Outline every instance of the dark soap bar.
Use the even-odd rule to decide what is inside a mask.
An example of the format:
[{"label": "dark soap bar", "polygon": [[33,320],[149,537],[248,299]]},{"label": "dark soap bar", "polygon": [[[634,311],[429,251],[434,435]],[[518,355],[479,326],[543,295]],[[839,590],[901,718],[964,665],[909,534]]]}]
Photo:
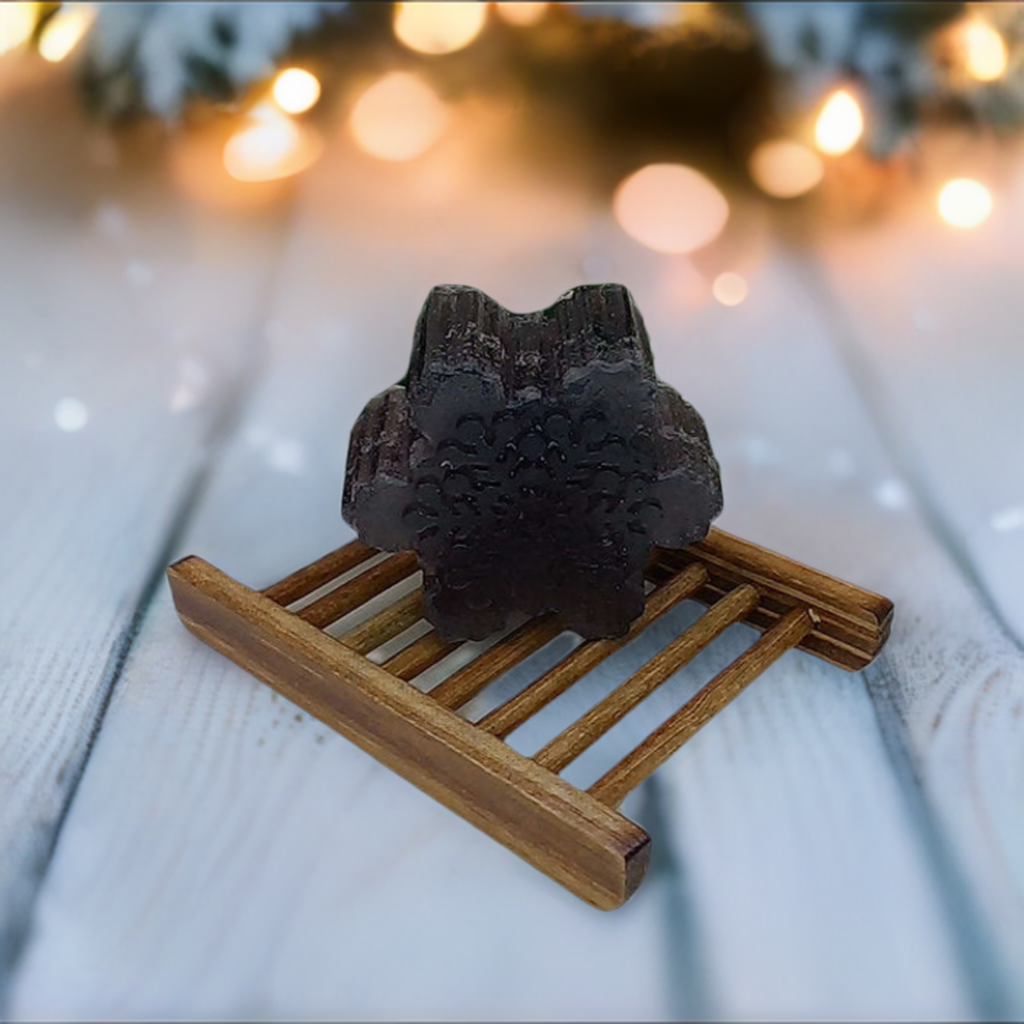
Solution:
[{"label": "dark soap bar", "polygon": [[568,627],[587,638],[621,636],[643,609],[643,573],[653,544],[678,548],[703,538],[723,506],[719,473],[701,416],[674,390],[656,379],[647,333],[629,292],[619,284],[576,287],[544,311],[514,315],[474,288],[444,285],[431,290],[417,323],[407,378],[369,401],[352,431],[342,503],[343,514],[365,543],[387,550],[415,549],[423,570],[428,618],[445,639],[480,639],[524,616],[556,611]]}]

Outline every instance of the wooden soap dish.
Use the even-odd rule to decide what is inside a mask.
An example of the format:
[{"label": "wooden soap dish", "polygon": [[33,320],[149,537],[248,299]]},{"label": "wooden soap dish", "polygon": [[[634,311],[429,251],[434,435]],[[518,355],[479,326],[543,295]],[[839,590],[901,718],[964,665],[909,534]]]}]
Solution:
[{"label": "wooden soap dish", "polygon": [[[402,553],[375,560],[376,550],[354,541],[261,592],[248,589],[198,557],[185,558],[167,570],[175,603],[183,622],[194,634],[592,905],[608,910],[622,905],[642,882],[650,854],[650,836],[616,810],[622,799],[789,648],[797,647],[850,671],[867,665],[887,640],[893,612],[891,601],[715,529],[706,540],[681,551],[657,550],[647,573],[653,584],[644,612],[624,638],[584,642],[515,696],[473,724],[457,712],[490,683],[564,631],[554,615],[535,618],[506,636],[425,694],[408,682],[458,648],[428,631],[380,665],[366,657],[421,621],[421,590],[410,592],[337,639],[324,629],[418,571],[414,554]],[[731,624],[743,620],[764,634],[629,754],[584,792],[557,774]],[[706,614],[616,689],[529,759],[503,742],[506,736],[676,604],[690,597],[709,606]],[[296,611],[287,608],[360,566],[363,570]]]}]

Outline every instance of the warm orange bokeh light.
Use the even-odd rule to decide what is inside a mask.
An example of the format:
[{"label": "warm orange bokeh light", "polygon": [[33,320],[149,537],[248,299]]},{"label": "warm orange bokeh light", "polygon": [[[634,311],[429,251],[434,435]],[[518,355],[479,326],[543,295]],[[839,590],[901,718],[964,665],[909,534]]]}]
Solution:
[{"label": "warm orange bokeh light", "polygon": [[749,169],[752,178],[759,188],[767,194],[776,198],[790,198],[804,194],[820,183],[824,174],[824,165],[822,159],[808,147],[789,140],[765,141],[756,147],[750,158]]},{"label": "warm orange bokeh light", "polygon": [[437,139],[447,125],[450,115],[448,108],[421,78],[409,72],[392,72],[368,88],[355,104],[350,117],[350,130],[361,149],[373,156],[390,161],[411,160],[426,151]]},{"label": "warm orange bokeh light", "polygon": [[0,4],[0,54],[11,50],[25,42],[31,35],[35,26],[38,3],[5,2]]},{"label": "warm orange bokeh light", "polygon": [[658,252],[674,254],[688,253],[710,243],[722,232],[729,215],[729,206],[724,196],[710,180],[692,168],[674,164],[653,164],[639,170],[623,181],[616,191],[613,203],[615,216],[622,229],[637,241]]},{"label": "warm orange bokeh light", "polygon": [[495,4],[495,11],[501,19],[510,24],[521,26],[527,26],[535,24],[542,19],[549,5],[545,2],[499,2]]},{"label": "warm orange bokeh light", "polygon": [[864,128],[864,120],[860,105],[850,92],[841,89],[833,93],[822,108],[815,126],[815,139],[819,150],[830,155],[840,155],[851,149],[862,135]]},{"label": "warm orange bokeh light", "polygon": [[223,158],[225,167],[229,174],[238,181],[251,182],[269,181],[294,175],[307,168],[319,157],[322,150],[322,139],[310,129],[298,125],[288,117],[268,107],[253,111],[253,123],[241,129],[231,136],[224,148]]},{"label": "warm orange bokeh light", "polygon": [[280,108],[290,114],[299,114],[311,109],[317,102],[321,93],[320,81],[312,74],[301,68],[290,68],[280,72],[275,79],[272,91],[273,98]]},{"label": "warm orange bokeh light", "polygon": [[963,27],[962,34],[966,70],[973,78],[984,82],[993,81],[999,78],[1005,73],[1008,62],[1008,53],[1006,44],[997,30],[986,22],[972,17]]},{"label": "warm orange bokeh light", "polygon": [[943,219],[952,226],[960,228],[971,228],[977,226],[987,219],[993,209],[993,202],[991,194],[985,186],[973,179],[959,178],[948,182],[940,191],[938,198],[938,208]]},{"label": "warm orange bokeh light", "polygon": [[394,19],[394,33],[402,43],[415,51],[433,55],[450,53],[463,48],[475,39],[483,27],[487,12],[485,3],[469,2],[427,2],[417,0],[397,4]]},{"label": "warm orange bokeh light", "polygon": [[724,272],[716,277],[712,285],[712,293],[715,299],[724,306],[731,307],[739,305],[746,299],[748,292],[748,286],[746,280],[736,272]]},{"label": "warm orange bokeh light", "polygon": [[39,39],[39,51],[45,60],[55,63],[63,60],[69,55],[89,29],[98,12],[92,4],[65,4],[54,14],[46,24]]}]

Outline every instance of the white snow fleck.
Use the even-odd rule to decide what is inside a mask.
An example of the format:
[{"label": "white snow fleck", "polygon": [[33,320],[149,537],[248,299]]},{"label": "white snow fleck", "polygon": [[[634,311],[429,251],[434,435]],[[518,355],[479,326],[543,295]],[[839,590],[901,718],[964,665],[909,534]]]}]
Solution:
[{"label": "white snow fleck", "polygon": [[296,440],[284,438],[279,438],[271,443],[267,456],[269,464],[275,469],[294,475],[301,475],[305,467],[306,461],[306,454],[304,446]]},{"label": "white snow fleck", "polygon": [[85,426],[89,418],[89,412],[86,404],[76,397],[64,397],[57,402],[54,408],[54,418],[58,427],[65,432],[77,432]]},{"label": "white snow fleck", "polygon": [[1007,532],[1024,527],[1024,504],[1006,508],[993,513],[990,519],[990,523],[993,529],[999,532]]},{"label": "white snow fleck", "polygon": [[742,439],[740,443],[740,449],[744,457],[751,465],[760,466],[770,465],[780,461],[780,453],[776,446],[764,438],[756,436],[749,436]]},{"label": "white snow fleck", "polygon": [[131,234],[131,223],[127,212],[117,203],[107,201],[100,204],[95,215],[95,225],[100,234],[112,240],[120,241],[125,239]]},{"label": "white snow fleck", "polygon": [[155,275],[152,269],[141,261],[133,260],[127,266],[125,272],[127,279],[132,286],[139,289],[144,289],[149,287],[155,279]]},{"label": "white snow fleck", "polygon": [[179,381],[170,401],[170,410],[177,413],[184,412],[198,405],[205,394],[209,384],[209,375],[205,367],[198,360],[191,358],[184,358],[179,366]]},{"label": "white snow fleck", "polygon": [[901,510],[907,508],[910,503],[910,493],[902,481],[894,478],[890,478],[879,483],[875,489],[874,495],[877,502],[885,508],[892,510]]}]

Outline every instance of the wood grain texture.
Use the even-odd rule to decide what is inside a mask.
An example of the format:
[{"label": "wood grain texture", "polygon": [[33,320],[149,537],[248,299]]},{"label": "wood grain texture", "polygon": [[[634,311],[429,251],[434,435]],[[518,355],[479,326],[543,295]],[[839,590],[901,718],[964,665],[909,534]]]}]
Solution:
[{"label": "wood grain texture", "polygon": [[[897,488],[884,496],[891,504],[911,506],[942,542],[971,596],[943,593],[944,580],[922,578],[920,614],[933,625],[933,636],[892,651],[890,667],[902,684],[893,686],[890,672],[877,671],[871,678],[889,730],[907,735],[909,763],[940,810],[944,828],[966,869],[996,940],[998,963],[1011,980],[1012,1014],[1024,1014],[1024,715],[1024,572],[1024,450],[1019,442],[1024,426],[1018,385],[1024,368],[1020,343],[1022,254],[1018,229],[1024,205],[1018,145],[990,165],[997,186],[997,214],[966,237],[941,222],[923,196],[901,205],[887,222],[856,236],[817,239],[813,254],[802,261],[808,292],[834,330],[843,364],[878,424],[894,461]],[[878,296],[870,303],[857,300],[864,293]]]},{"label": "wood grain texture", "polygon": [[889,637],[893,616],[893,604],[889,599],[834,577],[712,527],[707,538],[685,554],[660,550],[654,560],[672,571],[698,556],[710,573],[710,579],[697,597],[709,604],[718,600],[738,583],[747,582],[756,586],[761,597],[758,608],[747,617],[750,623],[763,631],[770,629],[792,608],[805,606],[814,610],[815,628],[800,641],[800,648],[849,670],[861,669],[871,662]]},{"label": "wood grain texture", "polygon": [[645,876],[651,843],[644,831],[618,814],[605,814],[595,802],[528,761],[506,745],[469,725],[445,708],[287,612],[198,559],[188,558],[167,570],[176,606],[188,629],[284,695],[592,905],[608,911],[628,900]]},{"label": "wood grain texture", "polygon": [[714,716],[723,710],[751,683],[785,652],[798,644],[811,630],[814,624],[811,612],[799,607],[789,612],[746,651],[715,676],[698,694],[589,788],[588,793],[609,806],[617,807],[628,794],[661,765]]},{"label": "wood grain texture", "polygon": [[321,628],[331,624],[413,574],[418,568],[416,557],[412,552],[403,552],[392,556],[368,569],[351,580],[330,591],[302,609],[297,613],[304,621]]},{"label": "wood grain texture", "polygon": [[[883,428],[901,474],[948,545],[1019,642],[1024,645],[1024,453],[1024,410],[1018,386],[1024,374],[1020,335],[1024,304],[1020,283],[1024,268],[1019,226],[1024,218],[1024,189],[1019,169],[1021,154],[1019,144],[992,162],[993,183],[998,180],[996,214],[965,236],[937,218],[931,197],[922,195],[898,206],[884,222],[861,234],[817,239],[808,288],[833,322],[850,371]],[[857,300],[867,293],[875,297],[870,303]]]},{"label": "wood grain texture", "polygon": [[[895,509],[875,496],[896,474],[808,296],[778,253],[739,232],[728,249],[751,285],[748,301],[728,310],[698,296],[703,262],[646,253],[572,196],[513,181],[510,161],[481,167],[443,146],[412,166],[369,165],[338,136],[339,151],[303,182],[302,210],[274,301],[266,375],[215,470],[180,550],[198,551],[236,577],[261,587],[347,539],[336,515],[345,434],[364,399],[402,374],[418,302],[438,279],[472,281],[514,308],[536,308],[594,268],[631,286],[653,335],[659,371],[704,413],[724,472],[727,529],[896,599],[892,642],[863,679],[797,653],[780,661],[661,770],[664,817],[656,842],[675,859],[615,915],[598,915],[411,787],[185,634],[165,595],[159,595],[129,656],[46,879],[11,1003],[17,1017],[315,1016],[507,1018],[682,1017],[693,978],[707,990],[702,1018],[986,1018],[978,979],[1013,964],[1019,792],[1011,728],[1019,664],[912,505]],[[750,643],[751,631],[735,626],[566,770],[574,782],[588,785],[727,661]],[[528,753],[613,690],[691,620],[679,606],[524,723],[513,741]],[[499,679],[464,710],[482,715],[529,679]],[[952,893],[959,890],[995,941],[979,944]],[[922,785],[904,785],[892,762],[903,745]],[[932,850],[944,841],[954,852],[955,873],[937,869]]]},{"label": "wood grain texture", "polygon": [[[127,661],[49,875],[10,1007],[16,1017],[314,1017],[411,1018],[427,1012],[452,1019],[672,1018],[661,925],[663,882],[656,876],[616,915],[600,914],[186,633],[166,593],[159,593]],[[572,195],[509,180],[503,159],[497,176],[472,173],[457,186],[460,214],[437,232],[438,201],[415,185],[427,162],[386,168],[359,155],[339,133],[325,159],[301,184],[299,217],[271,296],[263,374],[175,552],[196,551],[254,587],[266,586],[352,537],[339,520],[337,505],[348,431],[365,398],[401,375],[408,357],[409,333],[424,294],[440,278],[498,284],[507,301],[524,307],[565,274],[563,254],[538,248],[536,229],[575,236],[586,208]],[[498,122],[488,117],[456,129],[452,138],[486,139]],[[462,159],[440,145],[437,160]],[[452,984],[452,963],[460,964],[461,981]]]},{"label": "wood grain texture", "polygon": [[284,579],[262,590],[267,597],[282,605],[286,606],[304,597],[371,558],[377,550],[354,540],[291,574]]},{"label": "wood grain texture", "polygon": [[386,661],[383,666],[388,672],[404,680],[412,680],[459,648],[459,643],[444,641],[436,632],[432,631],[418,639]]},{"label": "wood grain texture", "polygon": [[660,585],[647,599],[643,613],[632,625],[624,637],[586,642],[580,645],[556,665],[525,687],[514,696],[481,718],[477,724],[493,735],[504,738],[590,672],[610,655],[635,639],[650,625],[676,604],[695,593],[707,580],[707,571],[700,565],[689,565]]},{"label": "wood grain texture", "polygon": [[[133,132],[114,142],[89,123],[71,80],[42,66],[34,54],[6,54],[0,84],[0,282],[0,461],[4,477],[0,497],[0,843],[0,1005],[13,961],[26,935],[34,898],[106,706],[175,530],[189,507],[208,458],[222,442],[225,418],[244,389],[258,348],[266,289],[279,243],[278,226],[260,214],[241,221],[200,209],[162,176],[139,173],[153,155]],[[97,161],[97,144],[105,143],[118,165]]]},{"label": "wood grain texture", "polygon": [[366,654],[395,638],[422,619],[423,611],[422,590],[418,589],[411,592],[359,626],[344,634],[340,639],[346,646],[360,654]]},{"label": "wood grain texture", "polygon": [[[689,372],[722,462],[726,499],[722,528],[888,596],[897,608],[890,642],[864,675],[899,786],[884,784],[869,759],[846,745],[863,711],[832,675],[792,658],[770,670],[660,773],[678,806],[679,832],[717,910],[708,938],[722,956],[750,931],[749,900],[764,901],[774,922],[796,913],[786,937],[760,930],[763,969],[776,977],[793,963],[780,951],[792,942],[808,963],[824,953],[803,942],[820,910],[847,921],[846,934],[863,936],[846,954],[864,976],[887,977],[860,922],[875,899],[905,900],[924,886],[941,899],[945,924],[930,935],[950,937],[977,1016],[1011,1015],[1022,1005],[1017,964],[1024,962],[1020,843],[1014,838],[1024,802],[1022,755],[1012,708],[1024,697],[1024,663],[929,525],[877,428],[815,294],[806,287],[801,265],[779,254],[751,264],[749,300],[734,311],[705,307],[684,330],[663,307],[653,306],[646,323],[659,340],[658,365],[671,380]],[[858,860],[879,879],[874,893],[819,889],[814,913],[795,910],[794,895],[813,886],[788,840],[817,831],[803,804],[776,805],[781,818],[769,828],[761,810],[779,786],[800,791],[794,765],[817,749],[828,756],[816,766],[822,785],[834,788],[839,764],[851,789],[870,785],[879,815],[909,813],[931,876],[913,871],[894,843],[885,867],[852,829],[856,813],[843,820],[827,811],[833,828],[860,849]],[[723,818],[696,780],[742,748],[744,761],[759,766],[729,793],[749,825]],[[851,1014],[888,1013],[912,990],[910,986],[874,1004],[876,992],[843,990]],[[725,968],[731,980],[730,1014],[740,1017],[763,1012],[766,1004],[744,985],[742,973]],[[797,1012],[788,988],[766,983],[767,999],[784,1016]],[[917,1005],[937,1005],[911,957],[904,959],[904,980],[918,977]],[[769,871],[723,851],[753,842]],[[658,296],[637,267],[631,273],[641,307]],[[773,735],[774,758],[749,746],[762,727]],[[896,933],[888,929],[889,957],[898,956]],[[870,289],[857,298],[865,307],[874,301]],[[672,711],[656,693],[651,702]],[[728,394],[717,387],[728,376]]]},{"label": "wood grain texture", "polygon": [[[741,620],[758,605],[759,592],[749,584],[741,584],[714,605],[692,626],[687,629],[612,693],[542,748],[532,760],[554,772],[559,772],[604,734],[664,682],[731,625]],[[629,790],[624,790],[619,802]]]},{"label": "wood grain texture", "polygon": [[562,633],[564,629],[556,615],[547,615],[530,621],[518,628],[484,652],[468,665],[458,670],[437,686],[429,690],[431,698],[444,707],[457,710],[484,689],[489,683]]}]

